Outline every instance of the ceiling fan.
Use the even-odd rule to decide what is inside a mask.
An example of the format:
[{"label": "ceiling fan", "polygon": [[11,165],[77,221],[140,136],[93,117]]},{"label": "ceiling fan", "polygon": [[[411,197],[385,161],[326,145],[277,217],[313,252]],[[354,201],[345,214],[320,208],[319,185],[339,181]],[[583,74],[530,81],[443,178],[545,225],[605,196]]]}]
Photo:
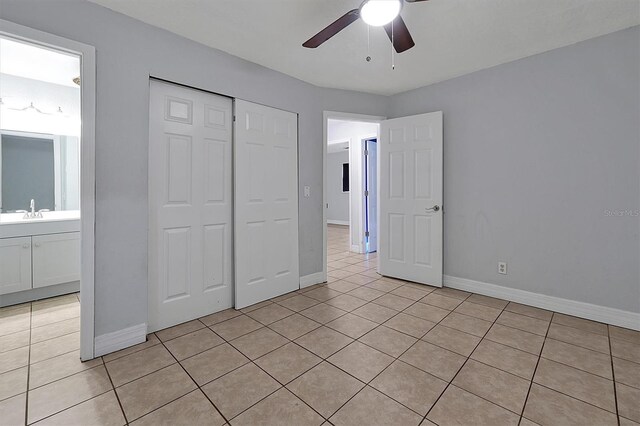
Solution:
[{"label": "ceiling fan", "polygon": [[410,33],[403,20],[400,13],[404,2],[411,3],[425,1],[427,0],[365,0],[358,9],[354,9],[349,11],[305,42],[303,46],[309,48],[316,48],[361,17],[365,23],[371,26],[384,26],[385,30],[395,49],[399,53],[406,51],[415,45]]}]

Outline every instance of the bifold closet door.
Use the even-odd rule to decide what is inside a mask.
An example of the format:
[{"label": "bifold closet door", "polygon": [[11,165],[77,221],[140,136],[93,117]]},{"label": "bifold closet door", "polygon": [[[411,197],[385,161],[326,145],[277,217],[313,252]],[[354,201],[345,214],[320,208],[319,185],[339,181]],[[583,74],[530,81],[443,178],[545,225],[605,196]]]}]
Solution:
[{"label": "bifold closet door", "polygon": [[155,331],[225,309],[233,306],[232,230],[232,99],[180,86],[152,80],[150,90],[149,191],[150,222],[149,227],[149,289],[148,293],[149,331]]},{"label": "bifold closet door", "polygon": [[234,207],[235,239],[235,280],[236,294],[235,305],[237,309],[295,290],[299,288],[298,227],[297,121],[296,114],[240,100],[235,100],[235,143],[234,167],[235,175]]}]

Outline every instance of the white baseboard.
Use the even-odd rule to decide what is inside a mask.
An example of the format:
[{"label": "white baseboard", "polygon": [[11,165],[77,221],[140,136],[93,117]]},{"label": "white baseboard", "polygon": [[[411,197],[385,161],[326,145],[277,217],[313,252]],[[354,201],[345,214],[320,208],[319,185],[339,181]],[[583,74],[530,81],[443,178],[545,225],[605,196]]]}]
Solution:
[{"label": "white baseboard", "polygon": [[444,275],[443,280],[444,286],[528,305],[565,314],[640,331],[640,313],[636,313],[608,307],[530,292],[463,278]]},{"label": "white baseboard", "polygon": [[96,357],[108,354],[145,341],[147,333],[147,324],[144,323],[124,329],[98,336],[95,339],[95,355]]},{"label": "white baseboard", "polygon": [[352,245],[350,251],[353,252],[362,254],[364,251],[360,245],[356,244]]},{"label": "white baseboard", "polygon": [[340,225],[347,226],[351,225],[349,221],[333,220],[329,220],[328,218],[327,223],[327,224]]},{"label": "white baseboard", "polygon": [[317,284],[325,282],[324,275],[323,271],[303,276],[300,277],[300,288],[303,288],[311,286]]}]

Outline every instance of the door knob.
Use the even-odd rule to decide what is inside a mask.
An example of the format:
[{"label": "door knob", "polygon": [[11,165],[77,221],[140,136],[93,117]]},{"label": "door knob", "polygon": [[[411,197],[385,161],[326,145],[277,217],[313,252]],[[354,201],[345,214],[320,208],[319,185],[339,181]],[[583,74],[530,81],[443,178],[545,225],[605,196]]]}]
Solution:
[{"label": "door knob", "polygon": [[440,207],[437,205],[434,206],[430,208],[425,208],[425,212],[433,211],[436,212],[440,210]]},{"label": "door knob", "polygon": [[29,244],[23,244],[23,248],[25,249],[29,248]]}]

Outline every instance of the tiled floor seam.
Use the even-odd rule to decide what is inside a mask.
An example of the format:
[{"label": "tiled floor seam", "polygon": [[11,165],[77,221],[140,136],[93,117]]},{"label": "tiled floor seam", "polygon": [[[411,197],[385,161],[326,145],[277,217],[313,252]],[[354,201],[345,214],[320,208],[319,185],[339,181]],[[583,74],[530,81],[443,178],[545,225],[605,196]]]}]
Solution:
[{"label": "tiled floor seam", "polygon": [[618,404],[617,395],[617,388],[615,378],[615,370],[613,360],[613,353],[611,345],[611,334],[609,329],[609,325],[607,325],[607,334],[609,349],[611,365],[612,378],[613,382],[613,391],[614,399],[615,413],[617,417],[618,425],[620,425],[620,420]]},{"label": "tiled floor seam", "polygon": [[[372,382],[385,371],[393,365],[397,361],[402,362],[408,365],[410,365],[400,359],[401,356],[408,351],[414,346],[422,340],[419,338],[411,345],[397,357],[384,353],[394,359],[390,364],[377,374],[373,378],[367,382],[364,382],[349,373],[338,366],[333,364],[327,358],[325,362],[330,362],[329,363],[359,381],[365,383],[365,387],[364,387],[354,395],[342,404],[332,415],[332,416],[339,411],[352,399],[368,386],[391,399],[395,402],[399,404],[420,416],[422,416],[422,420],[423,422],[427,415],[423,416],[403,403],[388,395],[382,391],[370,385]],[[354,340],[362,344],[367,346],[377,351],[379,350],[370,346],[363,342],[357,339]],[[419,370],[424,372],[424,373],[436,378],[436,379],[443,380],[430,373],[419,369]],[[393,318],[404,311],[400,311],[390,318],[387,321]],[[420,301],[415,301],[411,305],[407,306],[406,310],[407,309]],[[378,324],[378,326],[373,329],[368,332],[370,332],[383,325],[384,324]],[[444,318],[438,322],[431,328],[435,328]],[[445,388],[438,398],[442,395],[446,389],[446,386]],[[409,337],[415,338],[413,335]],[[432,406],[437,402],[437,399]],[[408,336],[406,333],[402,333]],[[401,331],[395,330],[399,332]],[[418,367],[413,367],[416,368]]]},{"label": "tiled floor seam", "polygon": [[[98,367],[103,366],[104,366],[106,370],[106,364],[102,363],[93,367],[67,375],[51,381],[32,388],[29,387],[29,383],[27,381],[27,387],[28,391],[32,391],[41,388],[50,384],[58,382],[67,378],[72,377],[85,372],[93,370]],[[35,365],[37,364],[32,364]]]},{"label": "tiled floor seam", "polygon": [[524,414],[528,401],[530,395],[531,389],[533,385],[536,372],[541,359],[542,359],[542,354],[546,343],[549,330],[550,329],[554,314],[552,312],[552,317],[550,318],[542,345],[540,349],[539,355],[536,361],[536,364],[532,373],[531,378],[529,381],[529,385],[525,399],[522,408],[520,415],[521,416],[520,423]]},{"label": "tiled floor seam", "polygon": [[[71,317],[60,320],[59,321],[49,322],[45,324],[33,327],[29,327],[32,329],[36,329],[53,325],[66,321],[78,318],[80,318],[80,315],[72,317]],[[45,315],[47,314],[43,314],[41,315]],[[67,333],[70,334],[72,333]]]},{"label": "tiled floor seam", "polygon": [[[201,387],[198,383],[191,375],[181,363],[177,359],[166,346],[164,342],[160,341],[163,346],[169,353],[180,367],[194,384],[199,391],[202,392],[207,399],[221,416],[225,420],[225,424],[229,424],[229,421],[224,415],[221,411],[209,398],[207,394],[203,391]],[[168,402],[157,408],[146,413],[137,419],[141,418],[168,405],[190,393],[194,391],[192,390],[183,395],[180,396]],[[236,368],[240,368],[246,364],[246,363],[241,366]],[[225,342],[226,344],[226,339]],[[170,364],[173,365],[175,364]],[[233,371],[236,369],[232,370]],[[227,374],[230,372],[226,373]]]},{"label": "tiled floor seam", "polygon": [[124,418],[127,425],[129,424],[127,417],[121,402],[120,399],[118,392],[117,392],[110,374],[105,362],[104,363],[104,359],[102,359],[102,364],[104,367],[108,378],[117,401]]},{"label": "tiled floor seam", "polygon": [[114,389],[108,389],[106,391],[83,400],[75,403],[64,408],[39,419],[32,423],[25,423],[25,425],[29,426],[37,423],[61,413],[86,402],[104,395],[112,390],[115,393]]},{"label": "tiled floor seam", "polygon": [[45,342],[58,338],[67,336],[71,334],[77,333],[80,331],[78,330],[76,331],[75,331],[59,335],[59,336],[52,337],[41,340],[33,344],[37,344]]},{"label": "tiled floor seam", "polygon": [[[48,356],[47,358],[44,358],[33,363],[30,362],[30,365],[36,365],[46,361],[48,361],[54,358],[78,351],[78,349],[74,349],[69,351],[57,354],[52,356]],[[36,345],[40,343],[39,341]],[[30,345],[31,347],[34,345]]]},{"label": "tiled floor seam", "polygon": [[[244,412],[248,410],[265,399],[269,397],[269,396],[283,388],[286,388],[290,393],[291,391],[285,386],[287,385],[282,385],[279,381],[265,370],[255,363],[255,360],[251,360],[250,358],[246,357],[246,355],[240,351],[234,346],[232,345],[231,341],[237,339],[252,332],[249,332],[240,336],[233,338],[235,339],[229,340],[225,339],[220,336],[223,339],[224,343],[231,345],[235,349],[237,350],[250,361],[235,368],[216,378],[208,382],[204,383],[200,386],[195,380],[188,372],[184,367],[166,347],[162,341],[161,344],[170,352],[172,356],[195,384],[197,387],[205,396],[212,404],[220,414],[228,425],[232,419],[227,419],[221,411],[213,402],[206,393],[201,388],[212,382],[230,374],[235,371],[245,366],[250,363],[254,365],[278,383],[280,387],[262,398],[239,413],[234,416],[233,418],[237,417]],[[276,348],[262,355],[255,359],[258,359],[269,354],[270,353],[275,351],[281,348],[289,343],[293,343],[297,345],[306,350],[306,349],[294,342],[289,340],[289,339],[274,330],[272,330],[286,339],[287,339],[287,343]],[[314,366],[305,371],[287,383],[289,383],[304,374],[309,370],[315,366]],[[176,400],[173,400],[154,410],[152,412],[169,404]],[[296,397],[301,400],[296,394],[292,392]],[[309,407],[314,411],[317,412],[313,407]],[[212,348],[210,348],[202,352],[205,352]],[[305,405],[309,405],[304,400]],[[219,344],[214,347],[220,346]],[[322,415],[321,417],[326,420]],[[244,313],[242,315],[248,315]],[[185,358],[185,360],[191,358]],[[237,316],[233,318],[240,317]],[[263,327],[268,327],[263,325]],[[221,323],[223,322],[225,321],[221,321]],[[144,414],[146,415],[150,413]],[[254,330],[252,331],[258,331]]]},{"label": "tiled floor seam", "polygon": [[28,426],[29,401],[29,395],[30,397],[29,388],[30,375],[31,363],[31,347],[32,329],[32,325],[33,307],[31,303],[29,306],[29,347],[27,361],[27,380],[25,394],[25,419],[24,424]]},{"label": "tiled floor seam", "polygon": [[[492,324],[480,339],[458,370],[451,379],[427,412],[423,417],[423,422],[426,420],[429,414],[437,404],[441,398],[450,386],[458,387],[454,385],[453,386],[453,382],[458,375],[462,370],[469,360],[471,356],[486,336],[491,328],[496,324],[497,318],[492,322]],[[489,401],[464,389],[460,388],[464,391],[472,394],[487,401],[496,406],[503,408],[505,408],[491,401]],[[502,314],[507,305],[505,305],[501,310],[500,314]],[[466,301],[471,295],[470,293],[463,301]],[[438,324],[447,317],[445,316]]]}]

